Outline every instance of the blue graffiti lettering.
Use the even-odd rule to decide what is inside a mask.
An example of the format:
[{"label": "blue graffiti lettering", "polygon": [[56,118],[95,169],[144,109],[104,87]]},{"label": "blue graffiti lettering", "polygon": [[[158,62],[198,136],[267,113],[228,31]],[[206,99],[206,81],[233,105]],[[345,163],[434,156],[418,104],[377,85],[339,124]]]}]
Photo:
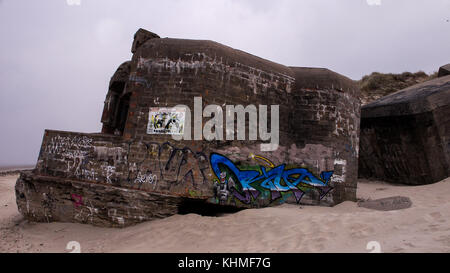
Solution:
[{"label": "blue graffiti lettering", "polygon": [[297,168],[287,169],[285,164],[274,167],[268,170],[263,166],[259,166],[260,171],[250,170],[241,170],[230,160],[224,156],[213,152],[210,156],[210,163],[213,171],[217,178],[221,177],[224,183],[226,183],[223,172],[231,172],[237,178],[237,182],[242,186],[239,191],[234,184],[232,186],[228,185],[230,191],[235,198],[246,204],[250,204],[252,199],[257,199],[261,193],[259,190],[252,186],[253,183],[261,188],[268,190],[271,194],[271,202],[281,197],[283,192],[292,192],[299,203],[305,192],[298,187],[315,189],[319,191],[321,199],[333,189],[328,183],[334,171],[321,172],[320,179],[304,168]]}]

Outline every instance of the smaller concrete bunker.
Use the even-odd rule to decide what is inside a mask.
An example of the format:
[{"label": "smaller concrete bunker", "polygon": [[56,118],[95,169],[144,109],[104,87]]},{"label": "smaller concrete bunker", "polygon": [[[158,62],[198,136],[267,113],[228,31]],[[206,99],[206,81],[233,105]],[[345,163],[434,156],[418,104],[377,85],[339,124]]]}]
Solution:
[{"label": "smaller concrete bunker", "polygon": [[430,184],[450,176],[450,73],[448,73],[449,64],[439,69],[438,78],[407,88],[377,100],[362,107],[359,168],[359,177],[376,178],[381,180],[412,185]]}]

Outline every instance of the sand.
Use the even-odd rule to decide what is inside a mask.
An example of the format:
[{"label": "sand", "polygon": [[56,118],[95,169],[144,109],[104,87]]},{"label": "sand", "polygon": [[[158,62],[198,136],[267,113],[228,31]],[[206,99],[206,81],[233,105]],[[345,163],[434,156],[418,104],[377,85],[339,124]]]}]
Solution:
[{"label": "sand", "polygon": [[34,165],[12,165],[10,166],[0,166],[0,175],[4,174],[5,173],[17,171],[22,170],[29,170],[34,168],[36,166]]},{"label": "sand", "polygon": [[18,211],[15,202],[14,186],[17,175],[0,177],[0,252],[71,252],[65,248],[70,241],[80,242],[81,252],[371,252],[367,248],[368,242],[378,241],[381,252],[450,252],[450,178],[431,185],[419,186],[411,186],[393,185],[377,181],[359,180],[357,194],[359,199],[375,199],[396,196],[410,197],[413,206],[406,209],[390,211],[379,211],[360,207],[354,202],[345,202],[334,207],[319,207],[299,206],[286,204],[278,207],[246,210],[217,217],[210,217],[193,214],[177,215],[165,219],[157,220],[122,229],[99,228],[88,225],[68,223],[30,223],[22,218]]}]

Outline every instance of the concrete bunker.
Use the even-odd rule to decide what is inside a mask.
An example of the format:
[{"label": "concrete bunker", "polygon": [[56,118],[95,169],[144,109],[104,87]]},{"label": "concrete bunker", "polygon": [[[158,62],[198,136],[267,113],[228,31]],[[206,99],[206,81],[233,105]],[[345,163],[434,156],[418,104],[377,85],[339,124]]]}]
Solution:
[{"label": "concrete bunker", "polygon": [[[20,211],[26,218],[35,221],[56,221],[89,223],[94,225],[121,227],[176,214],[186,203],[205,202],[219,206],[238,208],[256,208],[286,203],[331,206],[347,200],[356,200],[356,186],[359,146],[359,127],[360,113],[359,90],[353,81],[328,69],[320,68],[287,67],[211,41],[164,38],[140,28],[135,35],[132,47],[133,57],[118,68],[111,79],[101,120],[103,124],[102,132],[93,134],[45,130],[38,161],[34,170],[22,173],[16,184],[17,203]],[[202,110],[208,105],[279,105],[279,146],[274,151],[261,151],[262,140],[209,141],[205,140],[174,140],[172,131],[155,125],[155,117],[178,114],[176,105],[185,105],[194,110],[194,97],[202,97]],[[211,118],[202,117],[202,125]],[[180,124],[188,122],[183,119]]]},{"label": "concrete bunker", "polygon": [[445,72],[449,65],[440,68],[438,78],[404,89],[379,99],[362,107],[359,167],[359,176],[366,178],[375,178],[385,181],[414,185],[430,184],[450,176],[450,77]]}]

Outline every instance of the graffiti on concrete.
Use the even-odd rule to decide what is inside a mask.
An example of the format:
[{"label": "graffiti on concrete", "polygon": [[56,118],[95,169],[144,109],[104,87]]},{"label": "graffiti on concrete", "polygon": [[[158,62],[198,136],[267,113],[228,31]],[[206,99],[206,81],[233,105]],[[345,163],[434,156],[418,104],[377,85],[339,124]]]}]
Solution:
[{"label": "graffiti on concrete", "polygon": [[[157,191],[175,191],[192,197],[192,192],[185,191],[186,187],[193,191],[202,189],[209,179],[208,175],[211,169],[216,178],[216,183],[214,189],[216,198],[222,203],[238,201],[244,204],[250,204],[259,199],[277,200],[283,202],[292,196],[298,203],[306,193],[312,191],[316,192],[321,200],[332,189],[331,184],[345,181],[345,164],[343,160],[335,163],[334,171],[325,171],[316,176],[308,169],[290,164],[282,164],[277,166],[268,159],[258,155],[250,155],[255,164],[248,166],[237,166],[229,159],[217,153],[212,153],[209,158],[202,152],[197,152],[187,147],[179,148],[169,142],[164,143],[139,141],[133,140],[127,143],[115,144],[107,144],[103,141],[82,136],[67,136],[54,135],[48,136],[40,157],[40,169],[42,173],[64,175],[69,178],[100,182],[120,186],[128,186],[138,189]],[[335,174],[336,166],[341,166],[341,176],[339,171]]]},{"label": "graffiti on concrete", "polygon": [[168,142],[161,144],[154,142],[145,143],[143,142],[134,142],[129,145],[128,171],[128,181],[135,183],[145,183],[152,184],[154,189],[161,181],[167,182],[171,185],[186,184],[191,184],[195,188],[206,183],[206,172],[209,168],[208,164],[207,157],[204,153],[192,151],[189,147],[177,148]]},{"label": "graffiti on concrete", "polygon": [[75,209],[76,208],[77,208],[82,205],[83,205],[82,196],[77,194],[71,194],[71,197],[74,202]]},{"label": "graffiti on concrete", "polygon": [[178,148],[168,142],[163,143],[135,141],[112,146],[104,146],[105,142],[86,137],[53,135],[47,137],[46,145],[42,148],[38,168],[42,174],[50,174],[57,173],[68,178],[74,178],[82,180],[101,182],[110,184],[119,185],[123,182],[128,183],[141,189],[157,190],[159,185],[163,186],[165,190],[170,190],[174,186],[182,184],[196,189],[207,181],[206,173],[209,168],[207,156],[201,152],[194,152],[188,147]]},{"label": "graffiti on concrete", "polygon": [[78,174],[82,173],[81,172],[81,166],[85,158],[89,152],[89,150],[92,146],[92,139],[86,136],[79,136],[67,137],[56,135],[49,140],[46,146],[42,146],[41,154],[45,153],[51,157],[58,155],[66,159],[64,160],[66,172],[70,172]]},{"label": "graffiti on concrete", "polygon": [[145,77],[137,76],[135,72],[131,72],[133,73],[130,73],[129,80],[130,82],[135,84],[136,85],[140,85],[148,89],[149,88],[152,86],[151,82],[148,81]]},{"label": "graffiti on concrete", "polygon": [[57,136],[52,137],[49,142],[45,148],[46,152],[55,154],[53,153],[65,152],[70,149],[71,150],[81,150],[90,148],[92,144],[92,139],[86,136],[62,137],[64,136],[55,135]]},{"label": "graffiti on concrete", "polygon": [[333,171],[328,171],[322,172],[318,178],[305,168],[288,167],[286,164],[276,166],[267,159],[260,156],[252,156],[268,163],[268,167],[261,165],[253,166],[237,167],[231,160],[224,156],[214,152],[210,156],[210,163],[213,171],[217,178],[214,188],[216,196],[220,203],[225,203],[234,198],[245,204],[251,204],[252,200],[256,200],[270,193],[270,202],[279,199],[285,199],[285,193],[292,193],[298,204],[305,193],[311,190],[317,190],[321,199],[333,189],[329,184]]},{"label": "graffiti on concrete", "polygon": [[77,207],[77,211],[75,212],[74,219],[75,219],[83,223],[93,223],[94,219],[99,212],[99,209],[94,207],[91,201],[89,199],[84,205]]},{"label": "graffiti on concrete", "polygon": [[153,188],[155,188],[157,183],[157,176],[150,171],[147,171],[149,172],[143,174],[139,171],[134,182],[135,183],[145,183],[152,184],[153,186]]}]

